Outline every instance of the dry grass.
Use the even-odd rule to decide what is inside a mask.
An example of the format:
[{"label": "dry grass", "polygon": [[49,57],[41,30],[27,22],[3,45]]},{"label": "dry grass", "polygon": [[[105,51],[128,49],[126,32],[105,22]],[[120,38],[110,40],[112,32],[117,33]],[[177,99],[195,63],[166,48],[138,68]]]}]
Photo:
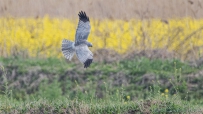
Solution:
[{"label": "dry grass", "polygon": [[203,0],[152,0],[154,1],[148,0],[109,0],[107,1],[99,0],[50,0],[46,1],[40,0],[0,0],[0,16],[5,16],[10,15],[20,17],[28,16],[37,17],[41,17],[47,14],[54,17],[61,17],[76,18],[79,10],[85,10],[90,16],[90,17],[102,19],[104,18],[119,19],[123,19],[138,18],[142,19],[151,18],[159,18],[164,19],[178,17],[185,17],[202,18],[203,16],[202,10],[203,6]]}]

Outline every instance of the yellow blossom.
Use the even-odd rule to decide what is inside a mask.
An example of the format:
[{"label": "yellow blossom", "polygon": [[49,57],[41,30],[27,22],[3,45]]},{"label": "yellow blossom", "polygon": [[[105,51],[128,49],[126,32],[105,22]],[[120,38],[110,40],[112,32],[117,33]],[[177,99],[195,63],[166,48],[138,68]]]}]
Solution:
[{"label": "yellow blossom", "polygon": [[164,92],[167,93],[170,91],[167,89],[166,88]]},{"label": "yellow blossom", "polygon": [[129,95],[126,97],[129,101],[130,99],[130,97]]},{"label": "yellow blossom", "polygon": [[[134,19],[128,21],[122,20],[111,20],[106,19],[102,20],[90,19],[91,31],[88,40],[95,46],[90,50],[94,51],[101,48],[106,48],[114,50],[121,54],[129,51],[130,50],[136,50],[164,48],[169,51],[173,51],[178,52],[179,55],[186,56],[187,53],[194,49],[194,47],[200,47],[203,45],[203,41],[202,39],[203,33],[200,29],[203,24],[203,19],[196,20],[191,18],[184,18],[180,19],[169,19],[168,24],[164,23],[158,19],[152,19],[149,21],[144,20]],[[0,17],[0,54],[5,57],[20,54],[30,57],[50,57],[54,56],[58,57],[62,57],[61,48],[61,41],[65,38],[74,41],[78,20],[68,19],[53,18],[49,18],[49,16],[45,16],[44,18],[14,18]],[[198,49],[199,53],[203,53],[203,49]]]}]

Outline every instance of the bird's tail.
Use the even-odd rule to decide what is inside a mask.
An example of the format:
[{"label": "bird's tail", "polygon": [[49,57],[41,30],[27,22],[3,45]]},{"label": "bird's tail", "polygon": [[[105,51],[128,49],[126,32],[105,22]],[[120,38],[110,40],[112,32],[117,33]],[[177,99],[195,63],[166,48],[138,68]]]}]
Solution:
[{"label": "bird's tail", "polygon": [[66,58],[70,60],[71,60],[75,52],[74,46],[74,42],[64,39],[62,41],[62,52],[65,57]]}]

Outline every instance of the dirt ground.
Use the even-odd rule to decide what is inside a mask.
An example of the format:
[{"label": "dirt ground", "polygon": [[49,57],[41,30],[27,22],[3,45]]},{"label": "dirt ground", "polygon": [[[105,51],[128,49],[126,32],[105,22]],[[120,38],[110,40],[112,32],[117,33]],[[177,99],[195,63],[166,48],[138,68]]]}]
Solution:
[{"label": "dirt ground", "polygon": [[90,17],[101,19],[103,18],[118,19],[122,19],[141,18],[139,19],[158,18],[164,19],[173,18],[188,17],[199,18],[203,18],[203,0],[107,0],[53,0],[0,0],[0,17],[8,16],[21,17],[42,17],[47,14],[53,17],[76,18],[79,11],[82,10],[86,11]]}]

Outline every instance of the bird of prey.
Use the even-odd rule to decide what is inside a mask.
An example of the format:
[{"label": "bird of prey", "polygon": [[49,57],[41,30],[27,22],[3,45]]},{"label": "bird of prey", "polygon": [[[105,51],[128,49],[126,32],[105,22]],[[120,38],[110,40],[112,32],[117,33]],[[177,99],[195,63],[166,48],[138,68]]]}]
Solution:
[{"label": "bird of prey", "polygon": [[62,52],[66,59],[67,59],[71,60],[74,55],[75,52],[80,62],[84,64],[84,68],[85,68],[89,67],[93,60],[93,54],[89,49],[88,47],[92,47],[92,44],[89,42],[87,40],[91,28],[89,18],[86,14],[86,13],[82,11],[78,13],[79,19],[79,21],[76,32],[75,37],[75,42],[70,41],[65,39],[62,40]]}]

